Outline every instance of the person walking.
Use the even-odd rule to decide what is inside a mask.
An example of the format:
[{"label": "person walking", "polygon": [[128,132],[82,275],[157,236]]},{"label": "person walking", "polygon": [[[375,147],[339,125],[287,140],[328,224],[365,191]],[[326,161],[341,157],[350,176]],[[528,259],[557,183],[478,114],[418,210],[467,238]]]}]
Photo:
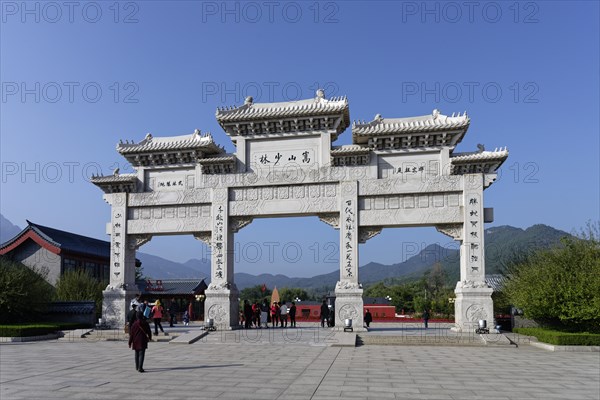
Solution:
[{"label": "person walking", "polygon": [[289,311],[290,327],[296,327],[296,313],[297,309],[295,303],[296,302],[292,302]]},{"label": "person walking", "polygon": [[323,301],[320,310],[321,316],[320,314],[321,322],[321,327],[325,328],[325,323],[327,320],[328,327],[329,325],[328,319],[329,315],[329,309],[325,299]]},{"label": "person walking", "polygon": [[265,298],[262,303],[260,307],[260,320],[261,324],[264,328],[268,328],[268,319],[269,309],[268,300]]},{"label": "person walking", "polygon": [[253,312],[248,300],[244,300],[243,312],[244,314],[244,328],[247,329],[251,328],[253,316]]},{"label": "person walking", "polygon": [[368,308],[366,311],[366,313],[364,319],[364,320],[366,324],[367,328],[369,328],[370,324],[372,321],[372,316]]},{"label": "person walking", "polygon": [[169,319],[170,327],[174,327],[174,323],[176,322],[176,314],[178,311],[178,306],[175,299],[173,298],[170,303],[168,311],[169,313]]},{"label": "person walking", "polygon": [[141,373],[145,372],[143,367],[145,356],[145,352],[148,346],[148,342],[152,339],[152,335],[150,327],[146,320],[144,318],[142,313],[138,311],[135,321],[131,327],[128,346],[135,351],[135,360],[136,370]]},{"label": "person walking", "polygon": [[426,309],[423,314],[423,318],[425,329],[428,329],[428,322],[430,318],[430,314],[429,310]]},{"label": "person walking", "polygon": [[151,311],[151,315],[153,319],[154,323],[155,336],[156,335],[158,335],[158,331],[159,327],[162,333],[166,335],[166,334],[163,329],[161,322],[163,315],[163,308],[161,304],[160,300],[156,300],[155,304]]},{"label": "person walking", "polygon": [[127,319],[125,331],[127,333],[131,333],[131,328],[133,324],[137,318],[137,312],[138,314],[137,308],[137,304],[135,303],[131,303],[131,309],[128,313],[127,315]]},{"label": "person walking", "polygon": [[[283,329],[283,327],[287,328],[288,318],[288,309],[285,301],[283,301],[281,306],[280,309],[280,314],[281,326]],[[285,327],[284,325],[285,323]]]},{"label": "person walking", "polygon": [[274,328],[278,326],[279,320],[279,308],[277,302],[273,302],[272,306],[271,307],[271,319],[272,325]]}]

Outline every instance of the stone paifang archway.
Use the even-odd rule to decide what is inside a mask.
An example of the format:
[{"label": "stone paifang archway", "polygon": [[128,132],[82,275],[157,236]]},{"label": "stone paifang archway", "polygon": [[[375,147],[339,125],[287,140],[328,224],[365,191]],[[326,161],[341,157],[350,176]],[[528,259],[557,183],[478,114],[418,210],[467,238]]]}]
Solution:
[{"label": "stone paifang archway", "polygon": [[120,142],[116,150],[133,165],[135,173],[93,177],[92,182],[105,192],[104,198],[111,206],[111,221],[106,227],[111,239],[111,281],[104,293],[103,316],[110,325],[119,326],[124,323],[129,302],[135,294],[135,250],[156,234],[190,234],[211,245],[211,282],[206,292],[206,315],[223,328],[238,327],[238,290],[234,282],[233,253],[234,234],[257,217],[316,215],[340,231],[340,277],[335,289],[337,327],[346,318],[352,318],[356,331],[363,327],[363,292],[360,282],[358,245],[388,227],[431,226],[460,242],[460,280],[456,286],[455,316],[456,329],[471,329],[479,319],[493,320],[492,289],[485,284],[484,228],[483,190],[496,180],[498,167],[509,157],[506,149],[487,151],[480,144],[478,152],[454,153],[454,149],[466,134],[470,121],[466,113],[448,116],[436,110],[425,116],[391,119],[378,115],[370,122],[357,121],[352,124],[353,145],[335,146],[331,144],[350,126],[349,105],[345,97],[327,99],[320,89],[315,98],[284,103],[254,103],[250,97],[240,107],[220,108],[216,113],[217,120],[237,148],[231,155],[215,143],[212,136],[196,130],[193,134],[173,137],[154,137],[149,133],[140,143]]}]

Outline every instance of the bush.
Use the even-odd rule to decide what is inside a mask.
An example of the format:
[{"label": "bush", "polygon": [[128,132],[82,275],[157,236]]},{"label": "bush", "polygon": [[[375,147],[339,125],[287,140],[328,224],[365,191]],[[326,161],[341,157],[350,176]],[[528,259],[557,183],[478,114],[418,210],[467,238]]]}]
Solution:
[{"label": "bush", "polygon": [[0,325],[0,337],[20,337],[39,336],[44,335],[58,331],[79,329],[84,328],[90,328],[89,325],[78,323],[62,323],[40,323]]},{"label": "bush", "polygon": [[529,336],[534,336],[541,342],[557,345],[572,345],[595,346],[600,346],[600,334],[589,333],[585,332],[581,333],[559,331],[541,328],[514,328],[513,331],[517,333]]},{"label": "bush", "polygon": [[535,320],[543,326],[563,330],[600,332],[600,258],[600,243],[598,239],[598,226],[591,226],[578,238],[563,239],[562,246],[534,253],[523,262],[511,268],[510,276],[503,290],[516,307],[523,309],[525,317]]},{"label": "bush", "polygon": [[102,301],[103,297],[102,292],[105,286],[106,285],[98,281],[86,271],[82,270],[76,270],[63,273],[56,285],[56,299],[62,301],[95,301],[97,313],[102,311]]},{"label": "bush", "polygon": [[15,262],[4,257],[0,257],[0,323],[19,322],[25,322],[34,320],[39,316],[43,314],[47,305],[51,300],[53,295],[54,289],[45,279],[47,275],[47,271],[28,267],[20,263]]},{"label": "bush", "polygon": [[58,325],[54,324],[28,324],[24,325],[0,325],[0,336],[5,337],[20,337],[39,336],[48,334],[59,330]]}]

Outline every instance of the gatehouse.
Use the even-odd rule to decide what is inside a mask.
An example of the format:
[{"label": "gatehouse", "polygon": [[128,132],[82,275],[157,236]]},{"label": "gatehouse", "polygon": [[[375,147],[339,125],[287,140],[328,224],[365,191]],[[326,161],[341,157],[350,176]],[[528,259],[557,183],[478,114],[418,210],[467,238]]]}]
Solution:
[{"label": "gatehouse", "polygon": [[[466,113],[447,116],[436,110],[427,115],[404,118],[385,118],[377,114],[373,120],[350,123],[349,103],[346,97],[327,98],[321,89],[314,98],[284,103],[255,103],[250,96],[241,106],[216,109],[216,119],[236,147],[235,153],[227,153],[209,134],[196,130],[187,136],[155,137],[149,133],[138,143],[126,141],[117,144],[117,150],[133,167],[135,173],[93,177],[92,182],[105,192],[104,199],[111,207],[111,219],[106,228],[111,240],[110,282],[103,294],[103,318],[112,326],[123,326],[130,301],[135,295],[135,252],[155,235],[192,235],[211,247],[211,282],[206,291],[205,309],[207,318],[212,318],[220,329],[232,329],[238,326],[238,291],[234,279],[234,234],[257,218],[314,216],[339,231],[340,275],[335,288],[336,300],[335,318],[338,328],[347,317],[352,319],[355,332],[363,329],[363,291],[359,276],[359,246],[386,228],[432,226],[460,243],[460,281],[456,283],[455,330],[474,329],[480,319],[493,320],[492,290],[485,282],[484,223],[492,220],[492,210],[484,208],[483,191],[496,180],[498,167],[509,157],[506,148],[487,152],[481,144],[476,152],[460,153],[453,152],[467,132],[471,120]],[[351,125],[352,145],[333,146],[334,141]]]}]

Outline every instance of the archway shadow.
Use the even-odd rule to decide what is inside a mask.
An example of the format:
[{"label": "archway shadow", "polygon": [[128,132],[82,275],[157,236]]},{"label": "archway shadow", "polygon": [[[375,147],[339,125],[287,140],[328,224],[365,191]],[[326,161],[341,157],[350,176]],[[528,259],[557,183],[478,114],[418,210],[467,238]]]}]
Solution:
[{"label": "archway shadow", "polygon": [[213,365],[195,366],[183,367],[161,368],[157,368],[147,369],[144,371],[149,372],[161,372],[179,370],[191,370],[195,369],[214,368],[224,368],[229,367],[244,366],[244,364],[228,364],[224,365]]}]

